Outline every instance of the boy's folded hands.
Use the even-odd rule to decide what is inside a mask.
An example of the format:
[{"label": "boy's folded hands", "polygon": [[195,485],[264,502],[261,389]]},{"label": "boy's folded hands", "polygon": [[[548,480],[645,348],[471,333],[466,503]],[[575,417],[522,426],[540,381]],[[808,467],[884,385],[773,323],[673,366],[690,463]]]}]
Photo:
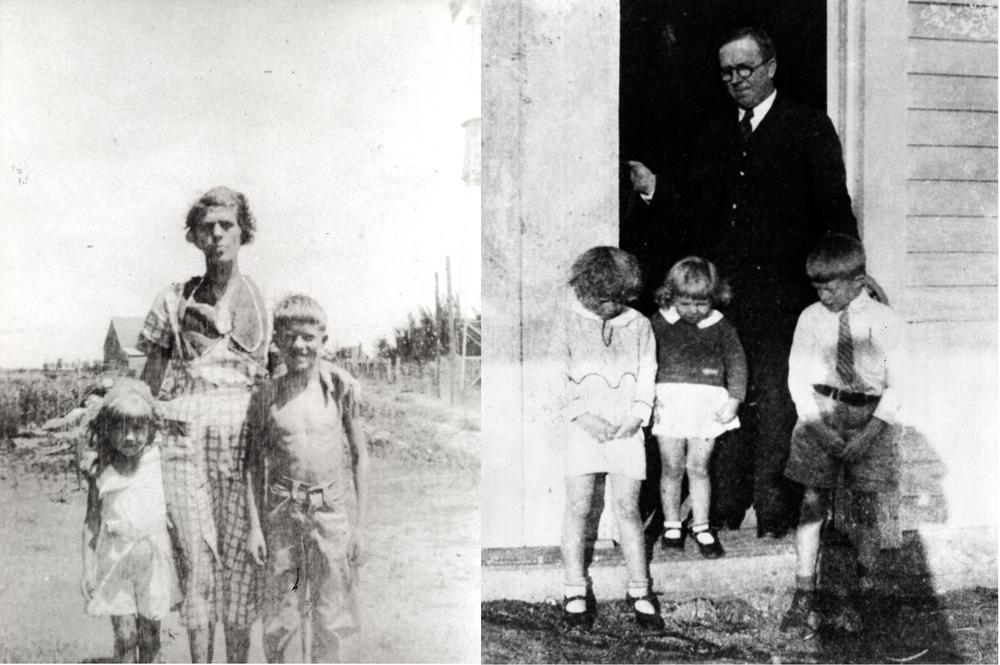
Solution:
[{"label": "boy's folded hands", "polygon": [[830,454],[838,458],[842,458],[844,454],[846,446],[845,440],[832,428],[824,423],[820,420],[812,420],[803,422],[798,425],[806,436],[820,442],[821,446]]},{"label": "boy's folded hands", "polygon": [[853,463],[861,459],[868,451],[872,445],[883,433],[889,424],[878,418],[872,417],[861,430],[854,434],[846,441],[841,458],[845,461]]}]

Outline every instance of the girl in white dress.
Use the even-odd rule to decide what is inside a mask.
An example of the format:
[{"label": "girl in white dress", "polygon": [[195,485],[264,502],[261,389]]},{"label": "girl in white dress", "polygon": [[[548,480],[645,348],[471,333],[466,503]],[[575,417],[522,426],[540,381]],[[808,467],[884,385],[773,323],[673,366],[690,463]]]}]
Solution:
[{"label": "girl in white dress", "polygon": [[94,449],[87,473],[89,490],[83,537],[84,575],[81,588],[86,600],[86,611],[91,615],[111,617],[116,662],[157,662],[160,648],[160,622],[167,614],[178,595],[168,533],[159,448],[155,441],[152,393],[145,384],[135,379],[118,379],[105,398],[98,413],[88,426]]}]

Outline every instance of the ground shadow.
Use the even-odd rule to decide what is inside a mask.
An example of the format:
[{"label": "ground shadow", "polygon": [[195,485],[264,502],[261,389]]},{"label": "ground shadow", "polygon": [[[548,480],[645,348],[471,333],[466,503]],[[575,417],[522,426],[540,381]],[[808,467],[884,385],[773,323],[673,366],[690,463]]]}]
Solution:
[{"label": "ground shadow", "polygon": [[[853,547],[834,532],[826,534],[820,572],[820,608],[825,624],[814,633],[782,633],[778,627],[791,598],[793,571],[788,570],[787,585],[759,585],[739,595],[707,598],[671,597],[668,583],[662,596],[665,630],[652,634],[638,629],[629,608],[620,601],[598,602],[598,617],[591,631],[564,627],[559,602],[490,601],[482,604],[482,662],[835,662],[839,663],[890,662],[922,663],[997,662],[997,588],[972,587],[936,594],[934,570],[917,526],[943,522],[947,515],[941,482],[947,470],[923,435],[910,428],[895,430],[894,438],[900,451],[895,495],[880,503],[888,540],[896,546],[883,550],[874,572],[875,588],[863,591],[858,588]],[[850,529],[849,509],[840,497],[834,522],[846,532]],[[857,613],[853,623],[837,620],[843,607],[852,606]],[[654,442],[649,454],[651,478],[659,476]],[[648,493],[646,515],[654,515],[658,497]]]}]

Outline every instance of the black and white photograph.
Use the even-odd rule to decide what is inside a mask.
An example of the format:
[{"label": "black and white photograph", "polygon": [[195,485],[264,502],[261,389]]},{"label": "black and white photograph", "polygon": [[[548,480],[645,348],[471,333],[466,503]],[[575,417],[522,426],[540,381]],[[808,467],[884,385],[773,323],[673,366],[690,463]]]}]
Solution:
[{"label": "black and white photograph", "polygon": [[482,662],[995,662],[997,658],[997,8],[995,2],[798,0],[717,1],[623,0],[571,3],[520,0],[483,5],[483,253]]},{"label": "black and white photograph", "polygon": [[0,113],[4,234],[0,254],[0,661],[20,662],[478,662],[480,585],[479,451],[480,439],[480,8],[473,0],[300,1],[0,0]]},{"label": "black and white photograph", "polygon": [[751,663],[996,663],[998,658],[998,85],[998,0],[0,0],[0,206],[0,662]]}]

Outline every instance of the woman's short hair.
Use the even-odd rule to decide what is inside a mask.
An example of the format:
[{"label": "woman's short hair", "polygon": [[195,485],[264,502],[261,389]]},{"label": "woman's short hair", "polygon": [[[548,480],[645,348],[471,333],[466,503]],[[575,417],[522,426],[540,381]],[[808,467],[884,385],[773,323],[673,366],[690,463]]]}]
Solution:
[{"label": "woman's short hair", "polygon": [[246,245],[253,241],[256,229],[255,219],[249,208],[246,197],[242,193],[231,190],[227,187],[220,186],[212,189],[203,194],[188,212],[185,225],[187,230],[186,235],[188,242],[194,242],[194,229],[203,221],[208,209],[215,207],[226,207],[235,208],[237,215],[237,222],[241,230],[241,244]]},{"label": "woman's short hair", "polygon": [[585,251],[573,263],[570,272],[569,285],[573,287],[578,297],[594,297],[611,300],[623,304],[636,300],[641,293],[643,281],[642,272],[637,259],[632,255],[618,248],[609,246],[596,246]]},{"label": "woman's short hair", "polygon": [[680,260],[673,265],[666,276],[663,285],[658,288],[655,294],[655,301],[662,307],[669,307],[677,297],[685,296],[697,299],[707,299],[715,305],[728,303],[732,295],[729,285],[719,277],[716,266],[711,262],[701,257],[691,256]]},{"label": "woman's short hair", "polygon": [[282,299],[275,307],[273,317],[273,325],[275,332],[294,324],[309,324],[316,325],[325,331],[327,326],[327,319],[325,311],[317,301],[309,296],[302,294],[291,294]]},{"label": "woman's short hair", "polygon": [[845,234],[830,234],[821,239],[806,259],[806,271],[811,281],[820,283],[838,279],[850,279],[866,274],[866,260],[863,246],[860,240]]}]

